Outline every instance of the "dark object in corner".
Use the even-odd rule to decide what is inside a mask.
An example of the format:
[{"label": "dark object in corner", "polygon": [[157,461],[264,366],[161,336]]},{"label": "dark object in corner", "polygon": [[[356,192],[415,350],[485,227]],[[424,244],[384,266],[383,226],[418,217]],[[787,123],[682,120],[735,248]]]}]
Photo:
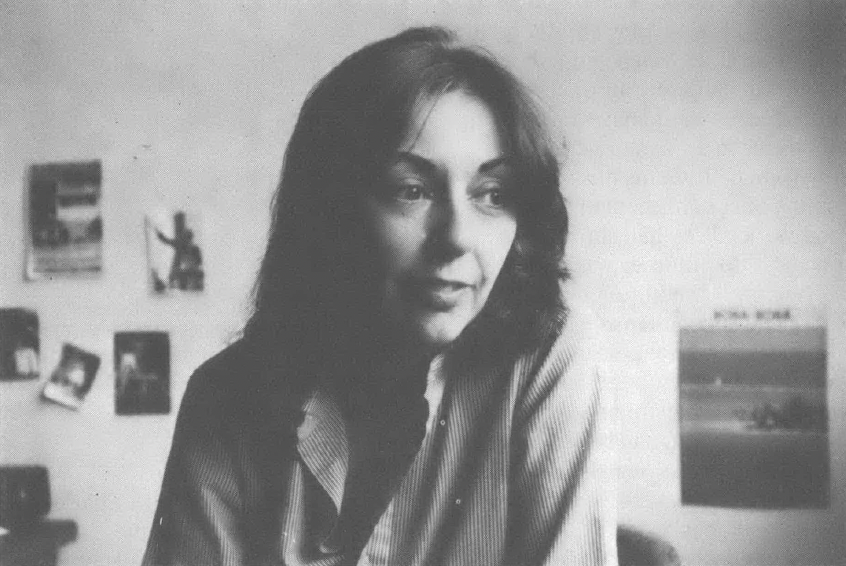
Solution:
[{"label": "dark object in corner", "polygon": [[655,535],[630,526],[620,525],[617,532],[617,538],[619,566],[681,566],[681,560],[676,550],[670,543]]},{"label": "dark object in corner", "polygon": [[12,532],[0,535],[0,566],[56,566],[61,547],[75,540],[77,536],[77,524],[71,520],[44,520]]},{"label": "dark object in corner", "polygon": [[1,466],[0,471],[0,525],[12,531],[35,523],[48,513],[50,509],[50,496],[48,472],[44,466]]}]

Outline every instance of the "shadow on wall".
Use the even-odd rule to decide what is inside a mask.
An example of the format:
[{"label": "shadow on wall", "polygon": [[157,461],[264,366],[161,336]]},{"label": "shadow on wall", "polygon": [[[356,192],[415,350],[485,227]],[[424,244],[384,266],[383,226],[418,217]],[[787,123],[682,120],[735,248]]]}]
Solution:
[{"label": "shadow on wall", "polygon": [[619,566],[681,566],[681,561],[677,551],[669,542],[654,534],[626,525],[619,525],[617,534],[618,558]]}]

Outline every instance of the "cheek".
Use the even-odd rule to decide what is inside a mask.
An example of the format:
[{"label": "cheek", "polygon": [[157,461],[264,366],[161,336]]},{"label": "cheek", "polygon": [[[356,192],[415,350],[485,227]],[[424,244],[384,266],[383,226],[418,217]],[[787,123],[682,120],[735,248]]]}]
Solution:
[{"label": "cheek", "polygon": [[492,285],[498,275],[513,244],[516,234],[516,221],[512,220],[503,220],[490,228],[487,232],[487,236],[484,240],[481,257],[485,274],[488,279],[488,284]]},{"label": "cheek", "polygon": [[418,258],[425,239],[425,230],[421,224],[401,216],[381,214],[374,214],[370,219],[380,264],[388,276],[402,271],[413,264]]}]

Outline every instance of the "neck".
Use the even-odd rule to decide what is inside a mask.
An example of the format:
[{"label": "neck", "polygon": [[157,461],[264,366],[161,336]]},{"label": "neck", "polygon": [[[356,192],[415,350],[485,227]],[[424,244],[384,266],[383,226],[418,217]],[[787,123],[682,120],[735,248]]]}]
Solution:
[{"label": "neck", "polygon": [[433,348],[422,347],[418,342],[403,337],[396,333],[385,332],[372,337],[364,351],[363,365],[363,369],[372,375],[377,383],[405,382],[409,380],[425,382],[429,367],[432,361],[439,352]]},{"label": "neck", "polygon": [[369,319],[369,324],[365,323],[360,325],[350,333],[350,344],[352,357],[373,369],[384,367],[386,371],[395,371],[406,374],[409,369],[420,367],[427,367],[435,357],[439,354],[441,349],[428,344],[418,336],[412,334],[387,321],[380,316]]},{"label": "neck", "polygon": [[395,420],[409,405],[421,401],[424,395],[429,367],[437,352],[424,350],[387,333],[361,333],[353,342],[349,350],[340,354],[333,363],[337,364],[331,373],[336,389],[345,401],[350,418],[357,420],[384,419]]}]

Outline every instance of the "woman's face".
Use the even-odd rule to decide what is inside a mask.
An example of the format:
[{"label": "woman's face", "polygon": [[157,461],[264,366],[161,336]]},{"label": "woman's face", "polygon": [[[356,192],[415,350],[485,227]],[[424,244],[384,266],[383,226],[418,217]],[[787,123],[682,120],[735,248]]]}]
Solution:
[{"label": "woman's face", "polygon": [[457,91],[442,95],[427,113],[418,116],[380,182],[365,198],[365,219],[375,236],[381,269],[380,273],[382,314],[387,318],[390,327],[427,348],[440,348],[451,343],[480,312],[486,303],[515,237],[517,222],[513,204],[513,176],[495,118],[486,104],[468,94]]}]

